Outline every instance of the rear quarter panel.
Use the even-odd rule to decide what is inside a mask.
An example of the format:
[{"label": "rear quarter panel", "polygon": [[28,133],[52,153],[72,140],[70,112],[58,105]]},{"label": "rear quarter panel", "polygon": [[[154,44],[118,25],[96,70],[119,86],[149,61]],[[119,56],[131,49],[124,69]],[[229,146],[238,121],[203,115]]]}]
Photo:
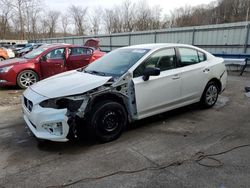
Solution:
[{"label": "rear quarter panel", "polygon": [[213,58],[212,58],[208,60],[208,64],[207,64],[209,69],[210,69],[208,77],[208,81],[209,81],[214,78],[218,79],[218,81],[219,79],[222,85],[222,90],[225,89],[226,84],[227,80],[227,72],[226,67],[224,63],[224,59],[222,58],[215,57]]}]

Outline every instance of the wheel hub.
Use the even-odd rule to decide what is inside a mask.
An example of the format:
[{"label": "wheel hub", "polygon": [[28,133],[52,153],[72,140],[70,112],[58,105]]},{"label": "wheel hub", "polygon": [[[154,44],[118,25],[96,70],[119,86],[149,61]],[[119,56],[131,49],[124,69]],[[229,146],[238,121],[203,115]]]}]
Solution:
[{"label": "wheel hub", "polygon": [[217,88],[213,85],[211,85],[208,89],[206,93],[206,100],[207,104],[211,105],[215,103],[217,98],[218,94]]},{"label": "wheel hub", "polygon": [[36,81],[36,77],[33,73],[27,72],[23,74],[22,74],[20,78],[20,81],[23,86],[27,87],[35,83]]},{"label": "wheel hub", "polygon": [[118,120],[115,112],[108,112],[103,118],[102,122],[104,126],[103,127],[105,131],[110,132],[114,131],[118,126],[119,122]]}]

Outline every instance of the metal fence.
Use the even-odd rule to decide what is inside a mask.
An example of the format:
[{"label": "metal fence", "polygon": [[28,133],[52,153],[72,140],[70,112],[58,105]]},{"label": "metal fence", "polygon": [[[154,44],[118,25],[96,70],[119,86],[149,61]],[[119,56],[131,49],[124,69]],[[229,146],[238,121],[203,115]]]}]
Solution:
[{"label": "metal fence", "polygon": [[92,38],[98,38],[100,41],[100,45],[103,51],[110,51],[120,47],[138,44],[153,43],[180,43],[191,44],[202,48],[214,54],[246,54],[250,53],[250,38],[249,36],[250,22],[240,22],[236,23],[199,26],[192,27],[172,28],[162,30],[158,30],[139,32],[124,33],[105,35],[80,36],[74,37],[52,38],[39,39],[34,42],[53,43],[63,43],[78,44],[82,45],[87,39]]}]

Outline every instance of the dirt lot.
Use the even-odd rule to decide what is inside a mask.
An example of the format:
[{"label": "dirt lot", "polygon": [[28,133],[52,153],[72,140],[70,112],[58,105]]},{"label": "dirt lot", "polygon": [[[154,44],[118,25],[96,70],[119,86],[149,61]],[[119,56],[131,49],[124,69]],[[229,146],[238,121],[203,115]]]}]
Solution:
[{"label": "dirt lot", "polygon": [[0,187],[118,187],[203,187],[229,188],[242,187],[250,187],[250,99],[244,95],[244,87],[250,84],[250,74],[244,74],[243,78],[235,75],[230,75],[227,89],[222,95],[214,108],[206,110],[201,110],[197,104],[166,113],[135,123],[116,141],[105,144],[94,143],[87,141],[83,141],[75,143],[56,143],[48,142],[40,144],[31,136],[22,119],[19,98],[23,91],[10,88],[0,89],[0,178]]}]

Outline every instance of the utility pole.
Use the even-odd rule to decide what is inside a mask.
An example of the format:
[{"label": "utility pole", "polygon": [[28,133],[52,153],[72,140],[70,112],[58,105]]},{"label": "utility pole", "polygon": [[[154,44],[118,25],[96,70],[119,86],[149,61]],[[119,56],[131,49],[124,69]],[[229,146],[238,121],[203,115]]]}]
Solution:
[{"label": "utility pole", "polygon": [[248,52],[247,51],[248,46],[249,34],[249,26],[248,22],[249,12],[249,8],[248,6],[246,17],[246,22],[245,20],[246,23],[245,28],[246,32],[245,41],[243,52],[244,53]]}]

